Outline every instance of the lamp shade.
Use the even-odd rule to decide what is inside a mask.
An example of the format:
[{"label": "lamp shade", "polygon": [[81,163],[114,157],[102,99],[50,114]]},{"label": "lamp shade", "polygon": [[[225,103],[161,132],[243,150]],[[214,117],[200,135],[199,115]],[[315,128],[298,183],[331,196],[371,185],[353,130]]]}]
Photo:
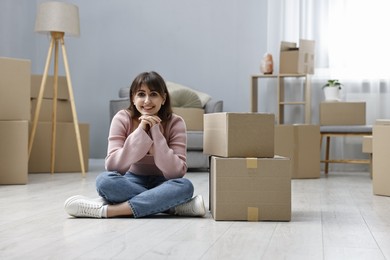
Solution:
[{"label": "lamp shade", "polygon": [[35,31],[40,33],[55,32],[63,32],[67,35],[78,37],[80,34],[79,15],[79,11],[77,6],[72,4],[61,2],[44,2],[39,5],[37,13],[35,27]]}]

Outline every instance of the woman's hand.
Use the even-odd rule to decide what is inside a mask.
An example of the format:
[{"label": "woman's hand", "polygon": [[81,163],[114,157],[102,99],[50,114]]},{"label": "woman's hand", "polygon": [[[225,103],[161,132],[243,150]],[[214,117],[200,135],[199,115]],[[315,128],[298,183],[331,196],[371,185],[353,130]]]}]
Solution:
[{"label": "woman's hand", "polygon": [[146,131],[148,130],[155,125],[160,123],[161,121],[161,120],[158,116],[154,115],[142,115],[140,118],[139,116],[140,124],[139,126],[143,128],[142,129]]}]

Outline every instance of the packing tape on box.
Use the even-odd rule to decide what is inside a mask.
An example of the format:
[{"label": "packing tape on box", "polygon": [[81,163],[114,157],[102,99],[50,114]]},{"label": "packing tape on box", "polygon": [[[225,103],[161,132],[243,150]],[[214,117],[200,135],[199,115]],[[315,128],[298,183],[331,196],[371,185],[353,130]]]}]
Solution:
[{"label": "packing tape on box", "polygon": [[258,161],[257,158],[246,158],[246,165],[248,169],[256,169],[258,167],[257,164]]},{"label": "packing tape on box", "polygon": [[[256,207],[248,207],[247,210],[247,221],[258,221],[259,217],[259,209]],[[258,166],[258,162],[257,158],[246,158],[246,163],[247,169],[256,169]]]},{"label": "packing tape on box", "polygon": [[258,221],[259,219],[259,209],[256,207],[248,207],[247,210],[247,221]]}]

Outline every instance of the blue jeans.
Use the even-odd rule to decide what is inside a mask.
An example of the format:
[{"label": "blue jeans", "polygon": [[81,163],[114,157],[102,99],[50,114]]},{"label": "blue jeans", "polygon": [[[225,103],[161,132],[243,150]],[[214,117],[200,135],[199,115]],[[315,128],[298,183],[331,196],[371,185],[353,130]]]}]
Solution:
[{"label": "blue jeans", "polygon": [[167,180],[162,176],[148,176],[138,175],[128,172],[124,175],[116,172],[104,172],[97,176],[96,183],[97,193],[111,204],[116,204],[128,201],[129,205],[132,209],[134,218],[138,218],[155,214],[166,212],[170,209],[175,207],[188,201],[192,198],[194,190],[193,184],[188,179],[180,178]]}]

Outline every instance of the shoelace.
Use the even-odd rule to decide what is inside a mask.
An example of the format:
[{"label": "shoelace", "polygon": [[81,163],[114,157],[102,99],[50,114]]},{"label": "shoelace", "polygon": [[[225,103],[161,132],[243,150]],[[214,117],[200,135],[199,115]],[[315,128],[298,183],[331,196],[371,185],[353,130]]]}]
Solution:
[{"label": "shoelace", "polygon": [[98,204],[92,204],[89,202],[81,202],[79,205],[80,214],[85,215],[83,216],[96,217],[101,217],[100,210],[102,206]]},{"label": "shoelace", "polygon": [[194,209],[195,200],[192,200],[188,202],[183,205],[181,205],[179,206],[179,210],[181,214],[194,214],[196,213]]}]

